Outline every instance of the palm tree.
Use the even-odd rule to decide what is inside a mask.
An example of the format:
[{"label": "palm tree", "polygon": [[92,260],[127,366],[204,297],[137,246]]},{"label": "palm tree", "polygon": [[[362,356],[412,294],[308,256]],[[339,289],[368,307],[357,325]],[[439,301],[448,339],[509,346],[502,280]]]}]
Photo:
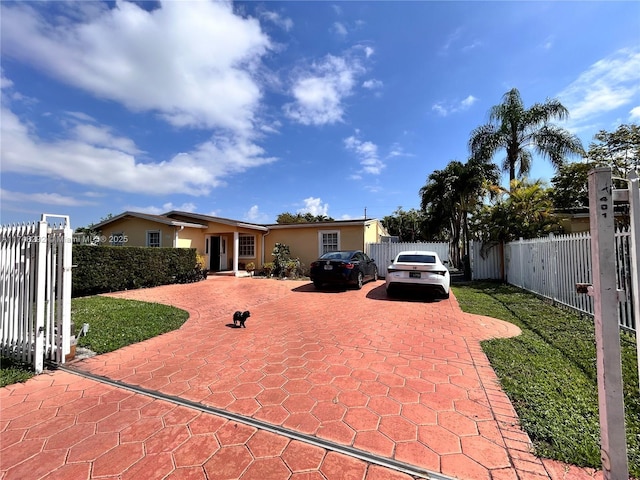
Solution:
[{"label": "palm tree", "polygon": [[458,161],[452,161],[442,170],[435,170],[428,178],[427,183],[420,189],[421,203],[421,209],[425,213],[427,229],[433,236],[439,236],[444,233],[449,240],[450,246],[450,256],[456,267],[460,267],[460,262],[469,250],[469,217],[479,206],[488,190],[489,185],[497,183],[499,174],[494,164],[481,162],[471,159],[465,165]]},{"label": "palm tree", "polygon": [[565,120],[570,113],[558,100],[548,99],[544,104],[536,103],[527,110],[524,106],[519,91],[514,87],[503,96],[503,102],[492,107],[490,111],[489,123],[476,128],[471,134],[469,142],[472,158],[489,162],[500,149],[507,151],[502,166],[503,171],[509,171],[510,182],[516,179],[516,168],[519,177],[526,176],[531,169],[532,154],[529,148],[533,148],[536,153],[548,158],[556,169],[563,164],[565,156],[585,154],[579,139],[568,131],[549,123],[552,119]]}]

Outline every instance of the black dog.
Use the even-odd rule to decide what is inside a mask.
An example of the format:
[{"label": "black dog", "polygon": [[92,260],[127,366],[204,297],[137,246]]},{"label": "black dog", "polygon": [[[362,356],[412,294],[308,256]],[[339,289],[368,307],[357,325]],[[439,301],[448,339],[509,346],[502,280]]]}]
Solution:
[{"label": "black dog", "polygon": [[242,311],[236,311],[233,316],[233,318],[234,326],[238,326],[244,328],[246,328],[245,323],[246,319],[251,316],[249,311],[240,312]]}]

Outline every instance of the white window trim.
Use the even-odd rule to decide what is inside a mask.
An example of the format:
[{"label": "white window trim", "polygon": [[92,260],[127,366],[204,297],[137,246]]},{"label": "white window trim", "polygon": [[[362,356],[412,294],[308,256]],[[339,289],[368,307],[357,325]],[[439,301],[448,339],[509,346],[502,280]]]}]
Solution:
[{"label": "white window trim", "polygon": [[146,242],[145,243],[147,247],[151,247],[149,240],[149,234],[152,233],[158,233],[158,237],[159,243],[157,247],[154,248],[157,248],[162,247],[162,234],[161,230],[147,230],[146,233],[145,238]]},{"label": "white window trim", "polygon": [[318,230],[318,248],[319,256],[323,255],[323,236],[329,234],[337,234],[337,250],[341,250],[341,237],[340,230]]},{"label": "white window trim", "polygon": [[[238,258],[247,259],[255,259],[256,257],[256,236],[251,234],[239,233],[238,238]],[[240,238],[242,238],[243,237],[249,237],[253,238],[253,255],[241,255],[240,252]]]}]

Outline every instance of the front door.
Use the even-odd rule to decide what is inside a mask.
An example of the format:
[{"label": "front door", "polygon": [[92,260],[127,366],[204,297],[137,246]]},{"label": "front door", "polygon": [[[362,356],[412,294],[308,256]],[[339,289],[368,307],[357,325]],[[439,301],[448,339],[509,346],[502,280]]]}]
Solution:
[{"label": "front door", "polygon": [[220,270],[228,270],[227,249],[227,239],[224,237],[219,237],[220,245],[219,254],[219,258]]},{"label": "front door", "polygon": [[208,269],[213,272],[221,271],[220,264],[220,241],[222,239],[218,236],[210,236],[209,239],[209,260],[210,264]]}]

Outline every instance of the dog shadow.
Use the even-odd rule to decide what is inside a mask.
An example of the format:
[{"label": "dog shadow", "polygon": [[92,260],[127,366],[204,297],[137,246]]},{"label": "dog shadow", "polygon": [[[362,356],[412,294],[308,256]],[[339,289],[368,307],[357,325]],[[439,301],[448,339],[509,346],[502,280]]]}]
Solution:
[{"label": "dog shadow", "polygon": [[237,325],[233,323],[229,323],[225,325],[227,328],[231,328],[236,329],[243,328],[239,325]]}]

